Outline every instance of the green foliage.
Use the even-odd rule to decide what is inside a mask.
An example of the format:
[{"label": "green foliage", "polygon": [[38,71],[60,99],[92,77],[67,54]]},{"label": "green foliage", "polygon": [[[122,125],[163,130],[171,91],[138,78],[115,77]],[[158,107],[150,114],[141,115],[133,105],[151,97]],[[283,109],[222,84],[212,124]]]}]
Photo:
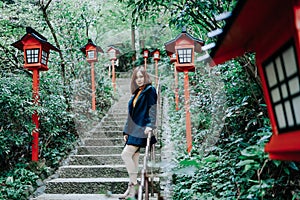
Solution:
[{"label": "green foliage", "polygon": [[[79,48],[85,44],[90,36],[97,38],[96,26],[101,16],[96,13],[101,12],[103,4],[91,5],[88,0],[80,4],[73,1],[52,1],[44,14],[42,11],[45,7],[42,1],[1,1],[0,2],[1,11],[0,16],[0,59],[0,133],[0,199],[27,199],[37,187],[37,181],[41,181],[53,173],[77,143],[81,129],[77,122],[84,118],[84,123],[91,121],[90,115],[99,121],[110,106],[112,101],[112,89],[110,79],[102,69],[106,60],[99,57],[98,65],[95,65],[97,89],[96,93],[97,105],[97,111],[92,113],[90,103],[90,68]],[[40,72],[39,87],[39,105],[34,105],[32,99],[32,72],[23,68],[24,57],[22,52],[11,46],[12,43],[20,39],[25,33],[25,26],[30,26],[47,38],[49,42],[61,49],[60,53],[51,51],[48,64],[49,70],[45,72]],[[32,115],[36,110],[39,115],[39,162],[31,162],[31,148],[32,138],[31,133],[35,126],[32,121]],[[79,107],[76,98],[82,91],[85,99]],[[86,112],[79,112],[76,108],[83,108]]]},{"label": "green foliage", "polygon": [[25,168],[25,166],[18,165],[14,170],[8,171],[5,175],[1,174],[2,175],[0,178],[1,188],[0,195],[1,199],[19,199],[26,200],[31,193],[33,192],[36,185],[35,181],[39,178],[35,173],[30,170]]},{"label": "green foliage", "polygon": [[31,132],[33,125],[31,119],[32,110],[31,89],[30,80],[27,76],[21,75],[16,75],[8,74],[8,77],[1,77],[0,82],[0,141],[0,167],[1,171],[9,169],[17,163],[26,160],[28,157],[30,141],[31,141]]}]

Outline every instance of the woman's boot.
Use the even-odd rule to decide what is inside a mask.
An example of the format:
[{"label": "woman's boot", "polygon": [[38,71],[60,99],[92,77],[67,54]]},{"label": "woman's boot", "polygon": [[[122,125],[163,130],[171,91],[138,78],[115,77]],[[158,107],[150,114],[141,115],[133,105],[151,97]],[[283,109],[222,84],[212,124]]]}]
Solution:
[{"label": "woman's boot", "polygon": [[129,195],[130,189],[131,185],[130,187],[131,183],[128,183],[128,187],[124,194],[120,197],[118,198],[120,199],[124,199]]},{"label": "woman's boot", "polygon": [[139,185],[138,183],[136,184],[131,183],[129,187],[130,187],[129,189],[129,193],[125,199],[137,199],[138,197]]}]

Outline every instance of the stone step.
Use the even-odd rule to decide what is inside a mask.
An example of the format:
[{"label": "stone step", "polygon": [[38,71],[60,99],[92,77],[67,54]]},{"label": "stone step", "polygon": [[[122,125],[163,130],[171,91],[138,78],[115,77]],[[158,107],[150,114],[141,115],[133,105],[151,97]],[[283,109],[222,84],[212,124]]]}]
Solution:
[{"label": "stone step", "polygon": [[[76,155],[70,156],[69,163],[71,165],[105,165],[105,164],[109,165],[116,164],[116,165],[120,164],[124,164],[124,162],[122,159],[120,154],[111,154],[109,155]],[[160,162],[160,154],[156,154],[155,159],[156,157],[156,162]],[[141,154],[140,157],[140,163],[142,163],[144,155],[145,154]]]},{"label": "stone step", "polygon": [[[128,186],[129,178],[58,178],[48,181],[46,184],[46,188],[45,193],[54,194],[71,194],[69,193],[76,194],[108,194],[106,193],[110,192],[113,194],[122,194],[126,190]],[[158,191],[159,185],[159,178],[155,178],[154,181],[156,191]]]},{"label": "stone step", "polygon": [[120,118],[122,119],[125,118],[126,119],[128,115],[127,113],[127,109],[126,108],[125,112],[117,113],[108,113],[105,118],[118,118],[116,119]]},{"label": "stone step", "polygon": [[117,178],[124,177],[128,177],[128,173],[127,173],[125,165],[70,165],[68,166],[64,166],[60,167],[58,172],[60,178],[107,178],[111,177],[112,178],[116,177]]},{"label": "stone step", "polygon": [[116,126],[110,126],[105,124],[105,125],[102,126],[97,130],[106,132],[109,131],[122,131],[124,127],[124,125]]},{"label": "stone step", "polygon": [[127,116],[127,110],[128,102],[129,98],[128,100],[121,102],[120,101],[115,104],[110,108],[109,113],[110,114],[114,114],[112,115],[119,114],[123,114],[121,115],[126,114]]},{"label": "stone step", "polygon": [[100,130],[96,130],[89,132],[90,136],[88,137],[99,138],[123,138],[123,130],[108,131]]},{"label": "stone step", "polygon": [[[103,119],[104,121],[115,120],[123,120],[127,119],[128,114],[124,112],[123,114],[123,112],[119,114],[108,113]],[[126,110],[127,110],[127,108],[123,108]]]},{"label": "stone step", "polygon": [[119,146],[124,145],[124,141],[123,138],[119,137],[120,138],[87,138],[83,140],[84,145],[89,146]]},{"label": "stone step", "polygon": [[109,126],[113,126],[124,127],[124,126],[126,122],[126,120],[117,120],[113,119],[115,120],[107,120],[102,122],[103,125]]},{"label": "stone step", "polygon": [[[124,177],[124,178],[128,177],[128,173],[124,164],[122,165],[74,165],[64,166],[60,167],[58,172],[60,178],[109,178],[109,177],[113,178],[117,178]],[[152,173],[156,174],[160,173],[158,168],[152,168]],[[140,163],[139,170],[143,167]],[[140,173],[137,175],[140,176]]]},{"label": "stone step", "polygon": [[[77,149],[77,155],[104,155],[117,154],[121,154],[122,151],[124,147],[124,145],[120,146],[79,146]],[[144,153],[145,152],[145,148],[140,148],[140,153]],[[160,146],[155,146],[156,151],[158,151],[159,147]]]},{"label": "stone step", "polygon": [[[35,198],[31,198],[30,200],[119,200],[119,196],[120,197],[123,195],[121,194],[114,194],[108,193],[110,194],[43,194]],[[149,200],[156,200],[158,199],[157,194],[154,194],[154,196],[149,195]],[[143,199],[145,199],[144,197]]]},{"label": "stone step", "polygon": [[98,155],[100,154],[104,155],[113,154],[121,154],[122,151],[124,146],[91,146],[80,146],[79,148],[78,146],[77,153],[79,155],[83,155],[94,154]]}]

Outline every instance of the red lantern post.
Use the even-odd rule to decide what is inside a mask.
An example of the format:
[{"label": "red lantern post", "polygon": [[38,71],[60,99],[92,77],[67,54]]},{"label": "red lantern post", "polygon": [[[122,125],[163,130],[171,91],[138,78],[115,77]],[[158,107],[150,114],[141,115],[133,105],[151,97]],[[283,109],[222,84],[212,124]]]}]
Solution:
[{"label": "red lantern post", "polygon": [[146,71],[147,69],[147,60],[149,56],[149,50],[147,49],[143,49],[142,52],[144,60],[144,67]]},{"label": "red lantern post", "polygon": [[152,53],[154,61],[155,61],[155,69],[156,83],[156,87],[158,84],[158,62],[160,59],[160,53],[159,49],[155,49]]},{"label": "red lantern post", "polygon": [[190,35],[183,29],[182,33],[178,35],[175,39],[170,41],[165,44],[165,47],[168,54],[175,53],[176,55],[176,62],[175,66],[177,72],[184,72],[184,86],[185,100],[186,122],[186,132],[187,150],[190,154],[192,147],[192,136],[191,129],[190,108],[190,104],[189,83],[188,72],[195,72],[194,57],[194,53],[195,51],[199,53],[202,51],[201,48],[203,46],[204,42],[198,39],[194,38]]},{"label": "red lantern post", "polygon": [[[47,67],[49,55],[50,50],[59,51],[59,49],[48,43],[46,38],[40,34],[30,27],[26,27],[26,34],[20,39],[11,45],[24,52],[24,62],[25,60],[24,68],[33,72],[33,86],[32,84],[33,92],[33,101],[34,105],[38,106],[39,102],[39,71],[48,71],[48,65]],[[38,161],[39,151],[39,117],[37,111],[34,111],[32,118],[34,125],[35,123],[35,128],[32,132],[33,139],[32,146],[32,161]]]},{"label": "red lantern post", "polygon": [[112,46],[111,45],[107,51],[108,55],[109,53],[109,58],[111,62],[112,68],[112,83],[114,91],[115,93],[116,91],[116,85],[115,70],[115,62],[117,59],[117,55],[121,54],[120,53],[120,51],[116,48]]},{"label": "red lantern post", "polygon": [[94,44],[92,40],[90,39],[88,39],[88,43],[83,47],[80,48],[80,49],[86,56],[87,62],[89,62],[91,66],[91,80],[92,98],[92,110],[96,110],[96,91],[95,80],[94,63],[97,62],[98,62],[98,52],[103,52],[102,48]]}]

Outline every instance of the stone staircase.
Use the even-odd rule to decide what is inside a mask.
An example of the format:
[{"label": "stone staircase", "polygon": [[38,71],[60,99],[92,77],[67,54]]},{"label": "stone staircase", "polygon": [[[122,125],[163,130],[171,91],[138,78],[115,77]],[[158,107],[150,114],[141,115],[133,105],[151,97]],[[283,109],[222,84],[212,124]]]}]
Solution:
[{"label": "stone staircase", "polygon": [[[114,104],[104,118],[100,122],[84,135],[82,139],[82,145],[78,146],[74,154],[69,156],[67,164],[60,167],[55,178],[51,179],[46,182],[46,187],[44,193],[32,199],[33,200],[105,200],[112,200],[116,199],[126,190],[129,179],[125,166],[120,155],[124,146],[123,136],[122,132],[127,115],[127,103],[131,95],[129,92],[130,79],[122,78],[117,80],[117,84],[119,99]],[[141,152],[140,160],[140,164],[142,164],[143,154],[144,147]],[[158,154],[155,158],[159,159],[160,155]],[[159,180],[155,179],[154,181],[158,184]],[[151,199],[157,199],[157,197],[151,197]]]}]

